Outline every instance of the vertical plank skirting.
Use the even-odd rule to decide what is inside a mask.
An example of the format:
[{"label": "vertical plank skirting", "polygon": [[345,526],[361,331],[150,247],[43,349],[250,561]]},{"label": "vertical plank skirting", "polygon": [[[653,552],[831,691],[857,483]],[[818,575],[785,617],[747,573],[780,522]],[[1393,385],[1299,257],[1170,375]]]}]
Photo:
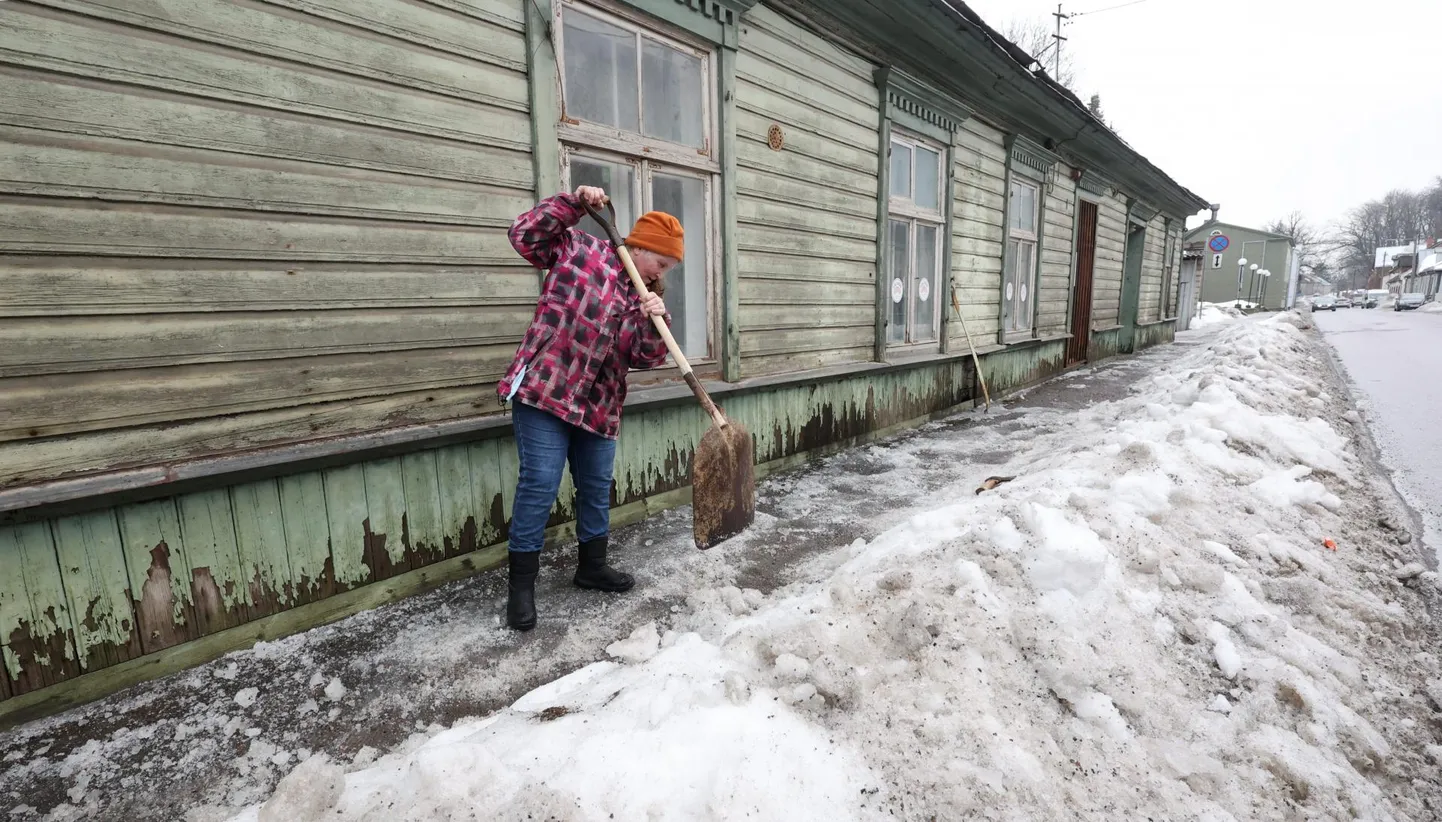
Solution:
[{"label": "vertical plank skirting", "polygon": [[278,481],[287,557],[291,571],[292,604],[301,605],[331,596],[336,592],[335,573],[331,555],[330,518],[322,474],[316,471],[282,477]]},{"label": "vertical plank skirting", "polygon": [[89,670],[110,666],[141,655],[142,651],[134,606],[130,598],[131,585],[119,526],[113,509],[56,520],[53,527],[57,556],[60,564],[69,606],[75,620],[77,650],[82,668]]},{"label": "vertical plank skirting", "polygon": [[195,621],[189,593],[190,568],[185,562],[179,518],[173,498],[122,507],[117,513],[131,585],[130,597],[134,605],[142,648],[147,655],[200,635],[193,634]]},{"label": "vertical plank skirting", "polygon": [[270,615],[293,605],[295,587],[289,561],[278,480],[269,479],[232,487],[231,494],[236,539],[239,555],[241,588],[248,611],[247,618],[252,619]]}]

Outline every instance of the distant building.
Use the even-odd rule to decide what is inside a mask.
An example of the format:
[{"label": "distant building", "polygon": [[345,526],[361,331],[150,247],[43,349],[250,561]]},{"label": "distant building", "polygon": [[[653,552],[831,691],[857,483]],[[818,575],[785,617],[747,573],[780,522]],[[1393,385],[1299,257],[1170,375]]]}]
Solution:
[{"label": "distant building", "polygon": [[[1218,221],[1213,211],[1213,219],[1186,233],[1184,248],[1202,253],[1200,300],[1215,303],[1235,302],[1254,303],[1264,309],[1277,310],[1289,307],[1296,295],[1297,257],[1292,241],[1286,236]],[[1246,266],[1238,266],[1242,258],[1248,262]],[[1269,271],[1271,276],[1262,276],[1261,271]]]}]

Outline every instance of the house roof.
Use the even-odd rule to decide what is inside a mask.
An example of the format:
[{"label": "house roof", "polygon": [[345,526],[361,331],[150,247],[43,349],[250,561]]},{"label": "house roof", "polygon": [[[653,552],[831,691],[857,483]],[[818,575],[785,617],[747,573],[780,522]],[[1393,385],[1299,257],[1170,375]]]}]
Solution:
[{"label": "house roof", "polygon": [[1209,221],[1186,233],[1185,238],[1189,240],[1198,236],[1203,232],[1218,228],[1230,228],[1239,231],[1243,231],[1263,237],[1281,240],[1291,243],[1291,238],[1286,236],[1249,227],[1220,221]]},{"label": "house roof", "polygon": [[1208,201],[1181,185],[1094,117],[1083,102],[1040,68],[1030,69],[1037,61],[990,26],[962,0],[774,0],[773,7],[793,10],[822,30],[849,33],[848,42],[884,65],[891,65],[976,110],[1005,130],[1023,135],[1066,160],[1072,167],[1099,172],[1126,193],[1179,218],[1205,209]]}]

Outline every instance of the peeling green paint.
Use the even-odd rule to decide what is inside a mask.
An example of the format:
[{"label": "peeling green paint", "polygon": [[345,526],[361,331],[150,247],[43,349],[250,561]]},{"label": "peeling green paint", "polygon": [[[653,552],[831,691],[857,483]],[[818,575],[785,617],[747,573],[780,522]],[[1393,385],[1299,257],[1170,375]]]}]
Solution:
[{"label": "peeling green paint", "polygon": [[138,637],[133,609],[129,600],[130,585],[118,523],[113,513],[109,511],[64,518],[54,522],[52,531],[66,595],[75,624],[78,659],[82,668],[101,667],[140,655]]},{"label": "peeling green paint", "polygon": [[1121,329],[1113,329],[1102,331],[1094,331],[1090,338],[1087,359],[1090,364],[1115,356],[1120,353],[1121,339]]},{"label": "peeling green paint", "polygon": [[983,359],[983,371],[987,378],[989,390],[995,394],[1034,383],[1061,370],[1065,362],[1066,340],[1040,344],[1011,348],[990,354]]},{"label": "peeling green paint", "polygon": [[1175,321],[1168,321],[1138,326],[1135,332],[1135,350],[1139,351],[1154,346],[1170,342],[1175,339]]}]

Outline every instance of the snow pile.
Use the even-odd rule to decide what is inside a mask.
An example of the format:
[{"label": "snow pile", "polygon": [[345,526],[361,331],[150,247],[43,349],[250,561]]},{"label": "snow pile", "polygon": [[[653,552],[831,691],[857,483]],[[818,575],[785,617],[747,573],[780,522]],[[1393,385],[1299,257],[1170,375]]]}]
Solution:
[{"label": "snow pile", "polygon": [[[1035,435],[1005,466],[959,466],[955,481],[903,522],[814,562],[810,577],[768,597],[730,586],[692,592],[672,632],[648,623],[606,650],[611,657],[531,692],[505,711],[432,735],[418,734],[398,751],[344,773],[329,761],[307,762],[288,775],[269,802],[248,809],[236,819],[450,819],[723,819],[827,820],[897,818],[1254,820],[1304,818],[1398,818],[1376,781],[1397,753],[1359,712],[1386,686],[1366,658],[1375,630],[1401,635],[1402,608],[1360,585],[1344,554],[1323,548],[1322,539],[1340,534],[1338,491],[1356,482],[1347,440],[1317,414],[1326,406],[1296,316],[1287,314],[1221,328],[1215,343],[1144,381],[1130,397],[1070,414],[1060,432]],[[984,470],[1017,478],[983,494],[973,493]],[[908,483],[905,457],[893,472],[867,481]]]},{"label": "snow pile", "polygon": [[1442,313],[1442,301],[1436,301],[1432,301],[1412,310],[1425,313]]},{"label": "snow pile", "polygon": [[[1201,302],[1198,315],[1191,320],[1189,327],[1193,329],[1206,327],[1232,321],[1245,315],[1237,309],[1235,303],[1219,303]],[[1251,304],[1243,304],[1249,307],[1255,307]]]},{"label": "snow pile", "polygon": [[616,651],[625,658],[650,660],[642,664],[596,663],[529,693],[509,709],[482,720],[466,720],[435,736],[417,735],[399,750],[349,774],[316,756],[289,773],[265,805],[250,808],[237,819],[251,821],[318,819],[354,820],[545,819],[686,819],[763,817],[780,808],[805,808],[809,819],[845,819],[878,782],[854,754],[830,743],[827,732],[762,689],[752,692],[736,676],[737,665],[719,648],[694,634],[659,636],[649,623]]}]

